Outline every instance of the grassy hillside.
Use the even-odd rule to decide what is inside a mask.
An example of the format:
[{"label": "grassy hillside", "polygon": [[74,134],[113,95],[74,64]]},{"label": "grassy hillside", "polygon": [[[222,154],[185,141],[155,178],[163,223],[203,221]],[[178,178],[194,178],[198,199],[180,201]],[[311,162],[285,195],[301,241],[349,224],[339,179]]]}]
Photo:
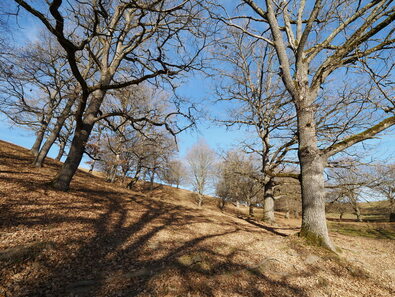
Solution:
[{"label": "grassy hillside", "polygon": [[[384,201],[362,202],[358,204],[360,208],[362,220],[370,222],[389,222],[389,205],[390,207],[389,201],[385,200]],[[357,216],[354,214],[352,209],[350,209],[344,214],[343,219],[346,221],[357,221]],[[332,212],[327,214],[327,217],[331,219],[339,219],[339,213],[334,213]]]},{"label": "grassy hillside", "polygon": [[142,184],[139,190],[131,191],[105,182],[102,178],[80,171],[73,181],[69,193],[53,191],[47,184],[55,173],[60,163],[50,160],[44,168],[38,169],[30,167],[31,157],[26,149],[4,142],[0,142],[0,296],[217,296],[395,296],[395,241],[385,237],[368,237],[331,231],[331,236],[343,252],[338,256],[317,248],[307,246],[293,234],[298,231],[299,221],[280,218],[276,225],[267,225],[257,221],[244,219],[239,213],[240,209],[229,206],[225,212],[219,212],[214,199],[208,199],[203,208],[197,208],[192,192],[159,185],[152,191],[145,190]]}]

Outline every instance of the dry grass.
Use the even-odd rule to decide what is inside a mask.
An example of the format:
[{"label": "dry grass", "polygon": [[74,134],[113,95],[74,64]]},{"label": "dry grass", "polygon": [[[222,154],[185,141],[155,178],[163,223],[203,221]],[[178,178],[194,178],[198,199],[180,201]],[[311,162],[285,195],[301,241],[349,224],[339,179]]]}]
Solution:
[{"label": "dry grass", "polygon": [[[389,210],[390,206],[389,201],[385,200],[384,201],[362,202],[358,204],[360,208],[361,212],[361,217],[363,221],[370,222],[389,222]],[[345,213],[343,216],[343,221],[353,221],[357,222],[357,216],[353,213]],[[333,220],[339,221],[339,213],[327,213],[327,218]]]},{"label": "dry grass", "polygon": [[238,210],[229,206],[224,214],[218,210],[215,200],[208,198],[203,209],[197,207],[190,192],[159,185],[152,191],[130,191],[105,182],[100,178],[81,171],[77,175],[67,193],[52,190],[47,185],[60,164],[50,160],[44,168],[36,169],[29,166],[32,159],[27,150],[5,142],[0,142],[0,296],[141,296],[302,296],[393,296],[395,287],[391,270],[395,269],[394,250],[394,241],[390,240],[348,236],[337,233],[332,234],[335,241],[343,250],[340,258],[322,250],[306,246],[299,238],[287,235],[297,233],[298,221],[280,219],[276,226],[269,226],[256,221],[248,221],[237,216]]}]

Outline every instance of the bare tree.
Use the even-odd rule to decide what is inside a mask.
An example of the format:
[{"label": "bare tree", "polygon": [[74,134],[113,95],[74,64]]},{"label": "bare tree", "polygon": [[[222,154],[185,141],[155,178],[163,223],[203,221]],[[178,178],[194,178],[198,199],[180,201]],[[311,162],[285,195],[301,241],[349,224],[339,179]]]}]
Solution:
[{"label": "bare tree", "polygon": [[169,160],[164,166],[160,172],[160,178],[167,183],[171,185],[175,185],[177,188],[185,182],[187,177],[187,171],[182,161],[180,160]]},{"label": "bare tree", "polygon": [[227,153],[224,161],[219,165],[219,177],[216,186],[216,193],[222,200],[220,207],[223,211],[226,201],[240,202],[246,204],[249,209],[249,217],[254,217],[254,206],[262,202],[262,198],[259,196],[262,194],[261,175],[259,163],[258,161],[253,159],[252,155],[247,156],[245,153],[235,151],[231,151]]},{"label": "bare tree", "polygon": [[301,211],[301,194],[300,183],[297,179],[283,176],[285,177],[276,177],[275,179],[274,194],[274,198],[276,202],[275,206],[275,210],[285,212],[285,217],[288,218],[292,215],[295,218],[299,218]]},{"label": "bare tree", "polygon": [[233,161],[236,157],[235,153],[231,151],[227,153],[225,159],[219,163],[217,170],[217,176],[215,188],[216,192],[216,196],[221,199],[219,206],[222,211],[224,210],[227,202],[232,202],[239,203],[237,196],[236,198],[237,188],[236,190],[237,184],[237,180],[235,180],[236,174],[238,167],[237,162]]},{"label": "bare tree", "polygon": [[[308,238],[313,242],[334,250],[333,244],[329,237],[325,217],[325,194],[323,173],[327,162],[333,156],[357,143],[370,138],[395,124],[393,96],[388,96],[391,89],[388,84],[389,68],[393,67],[393,56],[389,53],[394,43],[392,22],[395,18],[394,3],[390,0],[382,0],[363,2],[357,0],[324,2],[319,0],[308,6],[306,1],[281,1],[267,0],[262,4],[252,0],[242,0],[238,11],[234,14],[228,13],[221,16],[215,15],[215,18],[256,38],[260,42],[265,42],[274,47],[279,67],[279,74],[285,87],[292,99],[297,113],[298,148],[301,171],[302,203],[303,215],[300,235]],[[356,79],[356,75],[352,70],[355,64],[370,74],[375,73],[375,77],[386,76],[375,89],[377,96],[368,96],[370,101],[370,111],[376,114],[375,118],[369,117],[364,119],[365,126],[348,132],[329,144],[323,145],[317,137],[317,116],[322,105],[317,99],[321,90],[336,88],[336,82],[329,83],[328,78],[345,80],[347,76],[349,80]],[[245,30],[241,24],[249,21],[251,30]],[[343,113],[344,118],[353,118],[358,109],[351,114]],[[362,110],[369,108],[366,104]],[[361,76],[357,79],[361,82]],[[345,71],[339,69],[350,69]],[[386,89],[385,93],[380,91]]]},{"label": "bare tree", "polygon": [[326,212],[329,213],[338,213],[339,215],[339,221],[342,221],[343,219],[344,214],[353,212],[353,209],[350,204],[346,201],[345,196],[342,195],[342,191],[340,190],[336,190],[336,189],[327,193],[327,200],[328,202],[326,208]]},{"label": "bare tree", "polygon": [[327,196],[329,203],[336,207],[342,211],[347,207],[343,205],[348,205],[356,216],[358,221],[362,223],[362,215],[360,205],[361,202],[367,201],[366,199],[371,193],[370,189],[376,186],[380,183],[381,177],[374,174],[372,174],[372,164],[365,164],[352,159],[342,161],[348,164],[338,168],[335,167],[328,170],[327,171],[328,180],[325,187],[328,189]]},{"label": "bare tree", "polygon": [[[76,127],[67,159],[52,183],[53,187],[60,190],[67,190],[74,174],[78,167],[94,124],[106,117],[118,115],[120,113],[101,114],[100,108],[109,89],[120,89],[146,81],[161,77],[173,78],[180,73],[201,67],[196,59],[205,44],[205,36],[202,32],[202,11],[199,2],[191,1],[165,0],[151,2],[143,1],[77,1],[73,2],[58,0],[34,5],[22,0],[14,0],[17,4],[42,22],[48,31],[54,35],[67,54],[67,59],[74,78],[78,81],[81,90],[75,115]],[[170,129],[168,121],[155,123]]]},{"label": "bare tree", "polygon": [[[74,89],[67,63],[63,50],[48,36],[42,35],[40,42],[34,43],[22,48],[14,50],[12,54],[9,54],[6,63],[2,66],[7,69],[1,74],[1,87],[2,97],[0,105],[0,110],[15,124],[33,129],[36,133],[36,138],[31,150],[36,159],[34,163],[37,167],[41,167],[43,161],[53,143],[57,137],[65,119],[70,116],[72,106],[74,102],[74,97],[70,99],[70,90]],[[42,143],[48,133],[49,135],[43,148]]]},{"label": "bare tree", "polygon": [[395,219],[395,164],[386,165],[384,164],[380,164],[375,166],[373,173],[377,178],[377,182],[372,184],[371,188],[376,191],[388,200],[390,206],[389,209],[389,221],[394,223]]},{"label": "bare tree", "polygon": [[[274,222],[274,199],[273,188],[275,184],[274,179],[276,175],[284,175],[284,162],[289,153],[296,149],[297,140],[295,130],[296,122],[290,99],[277,75],[273,66],[274,60],[274,50],[267,45],[259,43],[253,38],[231,27],[227,39],[222,42],[220,48],[215,54],[215,58],[222,62],[217,70],[218,75],[221,79],[217,91],[218,101],[223,104],[225,103],[232,104],[226,119],[216,120],[228,127],[235,126],[243,128],[252,133],[248,133],[249,137],[242,144],[243,150],[259,157],[261,166],[260,181],[264,200],[264,214],[263,219],[268,222]],[[293,173],[289,175],[298,178],[298,175]]]},{"label": "bare tree", "polygon": [[[121,91],[112,92],[102,107],[102,111],[109,114],[115,106],[124,116],[105,117],[101,122],[87,146],[85,152],[92,160],[92,164],[98,163],[102,171],[106,173],[108,181],[113,182],[120,177],[123,183],[128,176],[133,176],[127,186],[131,189],[137,181],[144,175],[149,175],[152,187],[155,177],[168,161],[174,153],[176,146],[174,139],[168,135],[163,127],[154,125],[168,115],[169,97],[161,96],[146,86],[141,85],[127,88]],[[144,119],[140,121],[136,119]]]},{"label": "bare tree", "polygon": [[367,187],[367,183],[360,179],[362,178],[350,169],[343,169],[334,173],[336,182],[335,191],[332,191],[332,199],[331,203],[341,203],[350,205],[358,221],[362,223],[361,211],[359,205],[361,201],[361,196],[363,187]]},{"label": "bare tree", "polygon": [[215,153],[204,141],[200,141],[193,146],[189,151],[186,156],[186,160],[189,166],[190,176],[193,186],[198,196],[198,204],[200,208],[203,204],[204,196],[206,190],[214,171],[215,160],[216,158]]}]

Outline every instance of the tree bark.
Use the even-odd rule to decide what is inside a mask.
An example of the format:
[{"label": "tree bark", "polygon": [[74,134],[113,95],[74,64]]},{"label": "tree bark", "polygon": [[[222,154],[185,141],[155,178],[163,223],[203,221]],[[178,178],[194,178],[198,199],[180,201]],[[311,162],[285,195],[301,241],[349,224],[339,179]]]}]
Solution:
[{"label": "tree bark", "polygon": [[44,136],[45,130],[40,129],[37,133],[37,135],[34,143],[30,150],[31,153],[36,157],[38,155]]},{"label": "tree bark", "polygon": [[68,155],[63,165],[55,178],[51,183],[51,184],[55,189],[63,191],[67,191],[69,189],[70,183],[82,159],[85,150],[85,146],[89,139],[89,137],[95,123],[95,120],[98,113],[106,92],[102,90],[97,90],[92,94],[92,98],[90,104],[85,112],[86,116],[81,120],[77,120],[74,136],[72,141]]},{"label": "tree bark", "polygon": [[135,175],[127,185],[126,187],[129,189],[132,189],[137,182],[139,180],[142,168],[140,162],[137,166]]},{"label": "tree bark", "polygon": [[354,211],[355,209],[355,215],[357,216],[357,220],[358,222],[362,222],[361,214],[360,209],[358,206],[355,206]]},{"label": "tree bark", "polygon": [[35,141],[33,145],[30,150],[31,153],[36,157],[39,153],[42,142],[44,138],[45,132],[48,126],[50,118],[47,122],[44,117],[44,114],[41,121],[41,126],[38,132],[37,132]]},{"label": "tree bark", "polygon": [[252,217],[250,218],[254,217],[254,207],[253,203],[249,203],[249,217]]},{"label": "tree bark", "polygon": [[198,193],[198,206],[201,207],[202,207],[203,201],[203,194]]},{"label": "tree bark", "polygon": [[66,159],[63,165],[55,178],[51,184],[55,189],[63,191],[68,191],[70,183],[80,163],[85,150],[85,145],[88,140],[93,127],[93,123],[86,123],[81,127],[77,127],[71,144],[70,150]]},{"label": "tree bark", "polygon": [[265,183],[264,188],[264,212],[263,219],[265,222],[272,223],[275,221],[274,208],[274,203],[273,186],[273,182],[271,178],[269,181]]},{"label": "tree bark", "polygon": [[40,151],[36,157],[33,163],[34,167],[42,167],[45,159],[49,151],[54,143],[58,137],[61,130],[64,124],[64,123],[69,116],[73,105],[75,100],[75,98],[70,98],[67,102],[61,114],[58,118],[55,125],[52,130],[51,134],[49,135]]},{"label": "tree bark", "polygon": [[313,102],[311,99],[306,97],[299,100],[297,108],[298,130],[299,145],[298,154],[301,170],[302,211],[302,223],[300,235],[306,238],[310,243],[326,247],[332,250],[335,250],[334,246],[329,237],[326,221],[325,206],[325,196],[324,179],[323,174],[326,161],[321,154],[317,146],[316,131]]},{"label": "tree bark", "polygon": [[57,157],[54,159],[60,161],[64,154],[65,149],[66,145],[66,141],[62,141],[60,142],[59,151]]}]

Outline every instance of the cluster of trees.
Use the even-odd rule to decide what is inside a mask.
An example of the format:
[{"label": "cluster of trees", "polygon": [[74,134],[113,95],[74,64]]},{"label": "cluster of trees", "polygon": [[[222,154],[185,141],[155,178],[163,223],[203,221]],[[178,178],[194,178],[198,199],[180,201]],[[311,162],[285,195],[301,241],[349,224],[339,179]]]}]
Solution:
[{"label": "cluster of trees", "polygon": [[254,206],[261,202],[262,193],[263,189],[259,179],[260,179],[260,173],[259,168],[256,167],[256,163],[251,157],[236,151],[232,151],[227,153],[224,161],[220,163],[218,181],[216,184],[216,193],[219,198],[221,198],[221,208],[224,209],[226,201],[239,203],[242,202],[248,206],[249,210],[249,216],[254,217]]},{"label": "cluster of trees", "polygon": [[[253,206],[258,196],[263,198],[269,221],[279,178],[291,178],[299,180],[302,200],[302,226],[300,234],[330,249],[335,249],[327,231],[325,215],[326,192],[324,172],[342,163],[342,153],[361,142],[371,138],[395,124],[393,53],[395,8],[392,0],[308,2],[303,0],[279,1],[240,0],[230,4],[225,1],[206,0],[108,1],[103,0],[81,1],[54,0],[37,3],[21,0],[9,0],[9,14],[29,13],[46,28],[39,43],[0,54],[5,63],[1,68],[1,110],[15,123],[28,126],[36,131],[37,140],[31,151],[36,156],[35,165],[40,167],[52,143],[58,142],[61,148],[70,147],[65,162],[51,184],[55,189],[67,190],[84,153],[92,156],[92,164],[99,164],[110,180],[117,176],[132,176],[135,180],[143,173],[153,178],[159,174],[177,185],[181,180],[177,176],[183,169],[168,157],[175,148],[170,138],[192,125],[193,119],[189,111],[183,113],[181,101],[171,95],[178,77],[189,71],[207,70],[207,61],[214,60],[208,73],[218,78],[217,101],[229,107],[230,113],[217,118],[218,123],[248,130],[248,138],[242,142],[241,150],[248,155],[229,152],[221,166],[217,193],[225,200],[238,198]],[[212,167],[213,159],[210,152],[191,151],[187,158],[201,205],[207,179],[206,169]],[[386,188],[382,195],[393,196],[393,189]],[[352,197],[344,191],[337,196]],[[168,164],[164,170],[160,164]],[[238,183],[236,189],[232,180]]]},{"label": "cluster of trees", "polygon": [[[43,80],[54,80],[44,82],[47,93],[42,96],[56,98],[55,104],[47,105],[32,94],[33,100],[27,104],[43,110],[45,114],[55,114],[51,109],[53,105],[64,111],[66,103],[73,100],[72,106],[68,115],[72,115],[74,128],[70,139],[69,152],[62,168],[52,182],[53,187],[60,190],[67,190],[71,180],[82,158],[94,127],[100,122],[112,121],[116,117],[121,117],[125,124],[137,131],[142,131],[142,127],[148,125],[160,127],[174,135],[190,125],[190,121],[184,121],[185,126],[177,126],[179,116],[192,121],[191,114],[181,112],[181,106],[175,102],[172,107],[167,106],[163,110],[154,103],[148,109],[144,101],[136,95],[133,104],[122,106],[122,99],[113,104],[113,97],[119,98],[116,92],[134,92],[133,86],[142,87],[145,82],[157,90],[171,90],[173,86],[172,80],[183,73],[202,66],[197,54],[206,46],[206,35],[200,34],[205,26],[205,20],[201,18],[203,7],[193,1],[157,1],[150,3],[143,1],[95,1],[81,2],[52,1],[39,4],[31,4],[27,1],[16,1],[15,10],[9,13],[20,13],[21,7],[40,21],[59,49],[54,52],[62,57],[54,57],[53,61],[60,63],[64,70],[50,61],[56,76],[40,75]],[[38,91],[36,86],[30,87],[31,82],[28,77],[28,83],[21,83],[23,89],[20,95],[23,106],[26,101],[26,87],[33,92]],[[11,60],[10,65],[4,76],[19,81]],[[50,120],[44,116],[40,123],[45,126]],[[32,65],[32,75],[36,76],[36,66]],[[161,100],[170,103],[169,95]],[[43,52],[37,54],[47,57]],[[27,72],[23,69],[23,76]]]},{"label": "cluster of trees", "polygon": [[362,216],[360,202],[369,202],[370,197],[377,198],[373,200],[387,200],[389,204],[388,212],[389,214],[389,221],[395,221],[395,169],[393,164],[382,164],[378,163],[368,164],[359,164],[354,162],[354,164],[345,168],[332,169],[329,173],[330,177],[327,187],[328,187],[327,199],[328,201],[328,211],[334,212],[339,214],[339,219],[342,220],[345,213],[351,213],[355,215],[358,221],[362,221]]}]

